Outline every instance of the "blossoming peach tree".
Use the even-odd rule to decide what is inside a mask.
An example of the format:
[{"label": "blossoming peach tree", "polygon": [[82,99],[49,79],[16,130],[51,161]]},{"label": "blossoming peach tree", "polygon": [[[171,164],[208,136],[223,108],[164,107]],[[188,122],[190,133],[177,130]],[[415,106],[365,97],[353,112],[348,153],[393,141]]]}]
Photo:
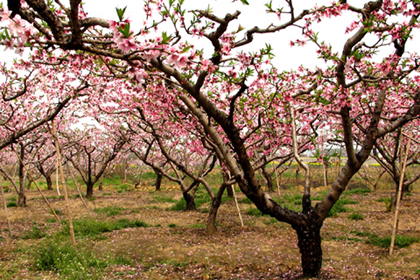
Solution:
[{"label": "blossoming peach tree", "polygon": [[[131,93],[120,91],[120,102],[128,103],[135,98],[145,96],[151,100],[167,100],[168,111],[157,112],[145,110],[145,114],[156,114],[164,118],[171,107],[180,105],[190,113],[220,153],[223,164],[239,185],[240,189],[264,213],[290,224],[297,232],[304,276],[318,276],[321,270],[322,256],[320,231],[324,220],[352,177],[368,158],[377,140],[416,119],[420,112],[420,94],[417,87],[419,80],[417,55],[408,51],[413,33],[418,31],[419,1],[400,1],[378,0],[355,6],[344,1],[313,7],[309,3],[305,9],[298,9],[293,0],[275,1],[265,4],[268,16],[273,16],[271,23],[264,27],[255,21],[255,27],[248,29],[234,23],[242,21],[240,10],[218,16],[209,8],[205,10],[186,9],[187,0],[144,0],[145,20],[137,31],[132,21],[126,17],[126,9],[117,9],[118,22],[89,16],[84,11],[80,0],[71,0],[68,7],[60,1],[31,0],[9,1],[2,8],[1,16],[3,24],[1,37],[3,44],[20,52],[25,48],[35,49],[46,60],[54,59],[58,68],[64,63],[74,65],[71,71],[84,73],[85,66],[94,69],[93,74],[97,79],[106,79],[110,88],[102,90],[101,95],[109,93],[113,83],[124,83],[130,86]],[[279,146],[293,145],[296,159],[304,148],[311,148],[312,142],[301,141],[313,128],[331,131],[329,137],[344,143],[348,160],[322,201],[312,205],[309,184],[305,186],[301,211],[293,211],[276,203],[260,186],[256,177],[257,166],[253,161],[253,135],[261,137],[266,144],[261,153],[274,159]],[[299,35],[290,42],[291,47],[311,44],[315,49],[319,63],[317,67],[305,67],[306,61],[302,61],[302,66],[290,71],[279,71],[280,63],[273,59],[275,52],[269,44],[262,48],[250,51],[255,43],[254,36],[290,40],[282,36],[283,30],[297,28]],[[354,20],[345,30],[347,38],[342,45],[331,45],[321,40],[323,30],[316,32],[318,23],[332,17],[340,17],[344,14]],[[90,102],[101,102],[102,96],[91,97]],[[356,135],[361,144],[357,149],[353,142]],[[296,149],[298,141],[308,144]],[[204,48],[203,41],[212,48]],[[69,61],[69,55],[78,59]]]}]

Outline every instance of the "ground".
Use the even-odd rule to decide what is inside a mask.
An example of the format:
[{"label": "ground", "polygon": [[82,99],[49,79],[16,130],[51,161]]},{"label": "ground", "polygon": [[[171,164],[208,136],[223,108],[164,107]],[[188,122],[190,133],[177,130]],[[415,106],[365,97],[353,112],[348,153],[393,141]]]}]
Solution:
[{"label": "ground", "polygon": [[[70,208],[74,220],[114,222],[123,219],[130,221],[142,221],[149,226],[138,225],[97,234],[77,235],[77,247],[80,252],[88,250],[88,258],[106,259],[108,263],[102,263],[95,268],[87,267],[89,277],[80,276],[80,271],[69,272],[64,269],[42,270],[39,264],[40,250],[56,239],[70,247],[69,236],[62,233],[62,223],[54,222],[54,217],[36,190],[28,190],[28,208],[8,207],[8,213],[11,221],[12,239],[8,234],[5,210],[0,211],[0,279],[7,279],[141,279],[296,279],[301,275],[300,260],[296,234],[288,225],[258,214],[240,192],[236,192],[245,226],[241,226],[234,200],[228,198],[221,206],[217,220],[218,233],[208,237],[205,227],[209,202],[204,202],[197,211],[190,212],[169,210],[181,199],[181,192],[173,186],[165,185],[160,192],[154,192],[152,185],[137,189],[126,186],[123,191],[108,184],[103,191],[94,190],[95,199],[88,201],[88,211],[74,190],[70,191]],[[350,203],[343,206],[343,210],[325,221],[322,231],[323,265],[321,279],[420,279],[420,242],[415,242],[404,248],[396,247],[393,255],[389,257],[388,248],[381,247],[380,238],[390,236],[393,214],[387,211],[386,204],[391,194],[388,190],[368,193],[354,191],[341,198]],[[405,197],[401,206],[398,234],[418,241],[420,237],[420,192],[413,191],[411,195]],[[56,192],[43,190],[62,220],[67,219],[63,197],[58,196]],[[299,187],[280,191],[284,202],[298,205]],[[7,202],[13,201],[17,194],[6,193]],[[324,188],[317,188],[312,191],[316,197]],[[278,194],[273,192],[272,197],[278,199]]]}]

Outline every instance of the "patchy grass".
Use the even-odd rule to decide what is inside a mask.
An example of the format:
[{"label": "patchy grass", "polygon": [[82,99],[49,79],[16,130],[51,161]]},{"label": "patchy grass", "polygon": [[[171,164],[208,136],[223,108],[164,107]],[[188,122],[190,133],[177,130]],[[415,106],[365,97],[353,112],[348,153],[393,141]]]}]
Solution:
[{"label": "patchy grass", "polygon": [[15,207],[17,207],[18,206],[16,202],[12,201],[11,202],[7,202],[6,205],[8,208]]},{"label": "patchy grass", "polygon": [[333,217],[335,216],[339,213],[347,212],[350,210],[344,206],[346,205],[349,204],[357,204],[360,202],[352,200],[351,200],[347,198],[340,198],[334,205],[332,209],[330,211],[328,215],[328,217]]},{"label": "patchy grass", "polygon": [[[98,237],[101,233],[110,232],[115,230],[119,230],[124,228],[147,227],[149,226],[145,222],[137,220],[133,221],[126,219],[121,219],[114,221],[105,221],[90,219],[85,218],[85,219],[74,220],[73,223],[74,230],[76,237],[83,238],[89,237],[93,238]],[[69,235],[69,230],[68,223],[69,222],[65,221],[61,234],[65,235]]]},{"label": "patchy grass", "polygon": [[31,230],[27,231],[25,231],[21,238],[26,240],[27,239],[39,239],[44,237],[47,235],[45,231],[45,229],[41,229],[38,225],[34,225]]},{"label": "patchy grass", "polygon": [[[391,243],[391,236],[382,237],[382,238],[375,234],[371,234],[366,242],[375,246],[378,246],[384,248],[389,248]],[[416,242],[419,242],[419,238],[407,236],[397,235],[396,234],[394,246],[397,247],[402,248],[407,247]]]},{"label": "patchy grass", "polygon": [[364,216],[362,214],[358,213],[353,213],[349,215],[348,218],[352,220],[364,220]]},{"label": "patchy grass", "polygon": [[131,261],[122,257],[100,256],[95,253],[83,243],[74,246],[69,241],[65,241],[61,239],[53,239],[41,244],[33,254],[34,258],[34,269],[40,271],[50,271],[57,274],[63,279],[102,279],[102,270],[107,267],[114,265],[132,265]]},{"label": "patchy grass", "polygon": [[96,213],[100,214],[104,214],[109,217],[119,215],[122,211],[126,210],[124,208],[116,206],[108,206],[110,207],[97,208],[93,210]]}]

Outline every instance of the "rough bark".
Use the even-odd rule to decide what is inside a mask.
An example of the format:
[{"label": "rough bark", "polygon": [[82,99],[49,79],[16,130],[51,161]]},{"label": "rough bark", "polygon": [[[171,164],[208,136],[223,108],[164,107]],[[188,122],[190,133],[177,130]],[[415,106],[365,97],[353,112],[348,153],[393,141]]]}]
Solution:
[{"label": "rough bark", "polygon": [[266,182],[267,186],[269,192],[274,192],[273,185],[272,174],[271,174],[267,171],[266,166],[263,166],[261,170]]},{"label": "rough bark", "polygon": [[53,183],[51,177],[52,176],[45,176],[46,181],[47,185],[47,190],[53,190]]},{"label": "rough bark", "polygon": [[155,189],[156,191],[160,191],[161,187],[162,179],[163,179],[163,175],[159,170],[154,168],[155,169],[153,169],[157,176],[155,183]]},{"label": "rough bark", "polygon": [[186,210],[189,211],[193,211],[197,209],[195,204],[194,197],[194,196],[187,192],[183,192],[183,196],[186,202]]},{"label": "rough bark", "polygon": [[296,232],[298,237],[298,245],[301,255],[301,263],[303,271],[304,277],[318,277],[321,270],[322,262],[322,250],[321,245],[320,226],[318,221],[312,219],[314,218],[309,218],[307,226],[303,227],[295,227]]},{"label": "rough bark", "polygon": [[[223,184],[222,184],[218,191],[216,196],[213,200],[210,208],[209,215],[207,221],[207,234],[211,235],[217,232],[216,223],[216,219],[217,213],[221,203],[223,194],[225,190],[225,188],[229,185]],[[228,188],[229,190],[230,186],[230,184]]]},{"label": "rough bark", "polygon": [[90,182],[88,182],[86,183],[87,189],[86,194],[86,198],[89,198],[93,196],[93,187],[94,183]]}]

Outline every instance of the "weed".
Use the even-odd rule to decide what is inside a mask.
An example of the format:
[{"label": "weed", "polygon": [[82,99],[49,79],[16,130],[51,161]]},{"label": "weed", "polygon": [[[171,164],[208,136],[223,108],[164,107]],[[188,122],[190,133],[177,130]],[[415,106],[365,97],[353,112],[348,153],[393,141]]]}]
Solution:
[{"label": "weed", "polygon": [[263,215],[263,213],[259,210],[258,209],[253,207],[250,207],[248,208],[246,213],[249,215],[251,215],[259,217]]},{"label": "weed", "polygon": [[119,257],[114,258],[110,256],[101,258],[87,248],[85,244],[81,244],[76,246],[71,245],[68,241],[58,240],[50,240],[40,245],[34,255],[34,266],[36,270],[45,271],[52,271],[60,275],[64,279],[101,279],[101,270],[112,265],[128,262],[124,259]]},{"label": "weed", "polygon": [[[114,230],[119,230],[124,228],[145,227],[149,226],[145,222],[136,220],[137,221],[133,221],[126,219],[122,219],[115,221],[107,221],[109,222],[104,221],[89,219],[82,219],[78,220],[74,220],[73,224],[75,235],[78,237],[96,237],[105,232],[110,232]],[[64,225],[61,233],[64,235],[69,235],[68,223],[67,221],[63,221]]]},{"label": "weed", "polygon": [[109,207],[97,208],[93,210],[95,213],[102,214],[107,214],[105,215],[109,217],[111,216],[115,216],[121,213],[121,212],[126,209],[116,206],[111,206]]},{"label": "weed", "polygon": [[348,218],[352,220],[364,220],[364,216],[362,214],[358,213],[353,213],[349,215]]},{"label": "weed", "polygon": [[247,197],[245,197],[237,201],[240,203],[251,204],[253,204],[253,202]]},{"label": "weed", "polygon": [[177,225],[173,223],[171,223],[167,225],[169,226],[167,227],[172,227],[170,228],[175,227],[177,226]]},{"label": "weed", "polygon": [[272,225],[278,222],[279,221],[275,218],[270,218],[269,220],[264,222],[264,224],[268,225]]},{"label": "weed", "polygon": [[347,212],[349,209],[344,206],[347,204],[358,204],[359,202],[351,200],[350,200],[347,198],[341,198],[335,203],[333,207],[328,214],[328,217],[336,216],[338,213]]},{"label": "weed", "polygon": [[198,223],[197,224],[193,224],[188,227],[190,228],[206,228],[206,225]]},{"label": "weed", "polygon": [[6,206],[9,208],[12,207],[17,207],[17,203],[12,201],[13,202],[7,202]]},{"label": "weed", "polygon": [[174,203],[178,201],[172,198],[173,197],[163,196],[157,196],[153,197],[153,202],[168,203]]},{"label": "weed", "polygon": [[14,202],[18,201],[17,200],[17,197],[16,196],[12,196],[7,200]]},{"label": "weed", "polygon": [[386,210],[388,213],[391,209],[391,201],[392,201],[391,197],[385,197],[381,198],[375,201],[380,202],[384,202],[386,206]]},{"label": "weed", "polygon": [[370,193],[373,191],[369,189],[365,189],[357,188],[355,189],[349,190],[345,192],[345,193],[349,195],[354,194],[360,194],[367,195],[365,194]]},{"label": "weed", "polygon": [[358,242],[363,241],[363,240],[359,238],[349,237],[333,237],[330,239],[337,241],[356,241]]},{"label": "weed", "polygon": [[104,193],[101,195],[106,196],[111,196],[113,194],[111,193]]},{"label": "weed", "polygon": [[368,236],[372,235],[368,232],[361,232],[357,230],[356,231],[352,231],[349,233],[354,234],[357,236],[366,237],[364,236]]},{"label": "weed", "polygon": [[168,209],[168,210],[175,211],[182,211],[186,209],[186,202],[184,198],[182,197],[176,204],[169,208]]},{"label": "weed", "polygon": [[[62,211],[58,209],[55,209],[54,207],[54,211],[57,215],[61,215],[62,213]],[[50,213],[53,214],[53,213],[50,209]]]},{"label": "weed", "polygon": [[33,230],[27,231],[23,234],[21,238],[26,240],[27,239],[39,239],[44,237],[47,235],[44,230],[42,230],[36,225],[34,225],[32,229]]},{"label": "weed", "polygon": [[87,200],[92,201],[96,200],[96,197],[88,197]]},{"label": "weed", "polygon": [[184,267],[188,265],[188,263],[186,262],[180,262],[176,260],[166,260],[161,263],[161,264],[165,264],[170,265],[176,267]]},{"label": "weed", "polygon": [[[383,248],[387,248],[390,246],[391,242],[391,236],[389,236],[381,238],[379,237],[375,234],[371,234],[366,242],[375,246],[378,246]],[[400,235],[396,235],[395,240],[395,244],[394,242],[395,247],[403,248],[409,246],[413,243],[418,242],[420,241],[420,239],[415,237],[409,237]]]},{"label": "weed", "polygon": [[51,218],[47,220],[47,223],[52,223],[56,222],[56,219],[55,218]]},{"label": "weed", "polygon": [[209,209],[207,208],[203,208],[202,210],[201,208],[201,213],[209,213]]}]

